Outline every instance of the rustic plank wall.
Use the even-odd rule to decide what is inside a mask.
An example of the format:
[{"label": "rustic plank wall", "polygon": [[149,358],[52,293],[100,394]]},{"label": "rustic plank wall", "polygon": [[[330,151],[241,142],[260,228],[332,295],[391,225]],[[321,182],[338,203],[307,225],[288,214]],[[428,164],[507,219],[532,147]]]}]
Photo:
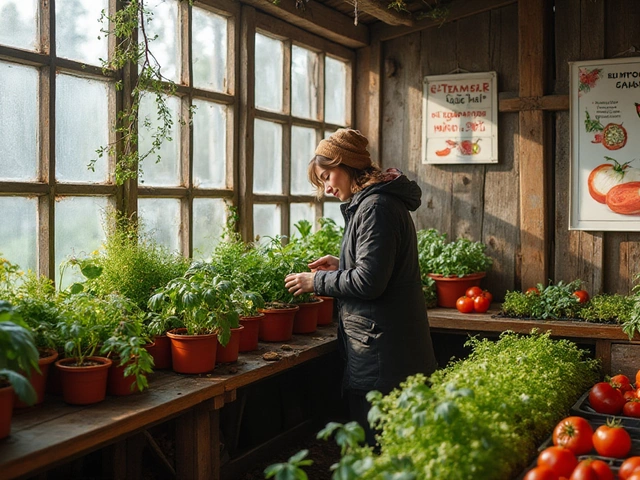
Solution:
[{"label": "rustic plank wall", "polygon": [[[518,76],[518,5],[514,4],[443,25],[382,42],[381,49],[380,160],[384,168],[396,166],[418,181],[423,191],[423,205],[415,216],[417,228],[436,228],[453,238],[461,235],[484,242],[495,264],[484,284],[501,300],[505,291],[531,286],[521,284],[520,231],[520,186],[518,152],[518,112],[499,114],[499,163],[467,166],[421,164],[422,78],[426,75],[447,74],[458,68],[474,72],[495,70],[498,74],[500,98],[517,97],[520,84]],[[550,279],[568,281],[581,278],[591,292],[629,293],[640,270],[640,233],[568,231],[570,143],[569,110],[545,113],[551,124],[545,147],[552,152],[547,180],[552,197],[547,203],[550,225],[548,259]],[[551,43],[548,59],[549,80],[544,95],[569,95],[569,61],[612,57],[634,46],[640,48],[640,3],[636,0],[556,0],[554,18],[549,24],[547,34]]]}]

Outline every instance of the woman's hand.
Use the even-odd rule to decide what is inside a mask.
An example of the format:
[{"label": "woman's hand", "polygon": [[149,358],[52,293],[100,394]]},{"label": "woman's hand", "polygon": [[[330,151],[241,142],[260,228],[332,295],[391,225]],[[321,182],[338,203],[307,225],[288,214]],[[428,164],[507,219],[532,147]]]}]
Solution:
[{"label": "woman's hand", "polygon": [[295,296],[302,295],[300,294],[313,292],[315,272],[305,272],[301,273],[288,274],[285,278],[285,286],[288,290],[291,293]]},{"label": "woman's hand", "polygon": [[339,259],[336,257],[330,255],[326,255],[308,264],[308,266],[312,271],[319,270],[326,270],[333,271],[338,270],[339,266]]}]

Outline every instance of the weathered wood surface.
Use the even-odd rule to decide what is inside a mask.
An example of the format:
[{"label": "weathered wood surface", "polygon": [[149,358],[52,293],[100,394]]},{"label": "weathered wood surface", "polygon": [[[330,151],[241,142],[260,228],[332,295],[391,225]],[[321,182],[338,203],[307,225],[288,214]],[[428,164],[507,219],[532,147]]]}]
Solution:
[{"label": "weathered wood surface", "polygon": [[640,367],[640,345],[632,345],[621,343],[611,343],[611,371],[612,375],[617,374],[623,374],[628,376],[629,378],[634,379]]},{"label": "weathered wood surface", "polygon": [[[122,439],[187,412],[196,407],[211,411],[223,406],[225,399],[231,400],[235,398],[235,389],[266,378],[334,351],[337,343],[335,326],[326,326],[311,335],[295,335],[290,341],[281,343],[260,343],[259,351],[241,354],[237,363],[217,366],[213,373],[194,376],[182,375],[167,371],[157,371],[150,376],[150,389],[144,393],[121,397],[109,397],[101,403],[89,406],[73,406],[64,404],[60,397],[48,396],[42,405],[16,413],[13,418],[11,435],[0,443],[0,469],[3,478],[14,478],[34,474]],[[201,478],[208,473],[194,470],[208,464],[196,462],[192,465],[182,465],[181,468]],[[261,356],[268,351],[277,351],[281,357],[279,361],[267,362]],[[213,440],[204,438],[206,432],[198,432],[198,441],[204,444]]]}]

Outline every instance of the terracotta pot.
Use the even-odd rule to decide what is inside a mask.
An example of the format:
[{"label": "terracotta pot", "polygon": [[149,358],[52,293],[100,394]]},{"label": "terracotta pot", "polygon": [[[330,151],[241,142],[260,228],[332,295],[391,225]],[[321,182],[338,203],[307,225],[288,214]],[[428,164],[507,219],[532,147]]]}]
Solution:
[{"label": "terracotta pot", "polygon": [[8,436],[9,436],[11,428],[11,421],[14,403],[14,398],[15,394],[12,386],[9,385],[4,387],[0,387],[0,440]]},{"label": "terracotta pot", "polygon": [[465,294],[466,290],[473,286],[480,286],[481,279],[486,276],[485,271],[460,277],[445,277],[441,275],[433,274],[427,274],[436,282],[437,306],[448,308],[455,308],[457,299]]},{"label": "terracotta pot", "polygon": [[244,328],[240,333],[239,348],[239,352],[246,352],[256,350],[258,346],[260,325],[260,321],[264,314],[260,312],[257,316],[241,317],[239,321]]},{"label": "terracotta pot", "polygon": [[[135,375],[125,376],[125,370],[131,362],[131,360],[123,365],[120,365],[121,361],[119,357],[112,358],[112,364],[109,370],[107,382],[107,392],[109,395],[120,396],[125,396],[139,391],[138,386],[137,388]],[[149,349],[154,347],[154,343],[152,343],[144,347],[148,352]]]},{"label": "terracotta pot", "polygon": [[265,316],[260,320],[259,340],[270,342],[286,341],[291,339],[293,332],[293,326],[295,314],[299,309],[298,305],[286,304],[288,308],[272,308],[258,309]]},{"label": "terracotta pot", "polygon": [[92,356],[86,358],[86,361],[95,363],[94,365],[80,366],[74,366],[75,359],[69,358],[58,360],[55,364],[60,371],[62,383],[62,391],[64,402],[75,405],[84,405],[97,403],[105,399],[106,395],[108,371],[112,364],[112,362],[109,358]]},{"label": "terracotta pot", "polygon": [[[51,365],[58,359],[58,352],[52,349],[46,349],[42,352],[45,356],[39,358],[38,364],[40,369],[40,373],[34,370],[31,371],[31,375],[29,379],[36,393],[37,397],[36,403],[33,405],[37,405],[43,402],[49,373]],[[14,404],[15,408],[25,408],[30,406],[20,400],[16,396]]]},{"label": "terracotta pot", "polygon": [[314,301],[295,304],[299,306],[298,312],[294,315],[293,333],[298,334],[302,334],[315,332],[317,328],[319,309],[323,303],[322,299],[318,298]]},{"label": "terracotta pot", "polygon": [[215,368],[217,345],[217,334],[195,335],[186,335],[187,328],[179,328],[166,332],[171,341],[171,346],[173,370],[179,373],[194,374],[205,373],[211,371]]},{"label": "terracotta pot", "polygon": [[230,363],[238,361],[239,348],[241,333],[245,328],[241,325],[237,328],[232,328],[230,340],[225,347],[218,343],[216,355],[216,363]]},{"label": "terracotta pot", "polygon": [[317,298],[323,299],[323,301],[319,308],[318,315],[317,326],[330,325],[333,321],[334,299],[335,298],[326,296],[318,296]]},{"label": "terracotta pot", "polygon": [[151,346],[145,347],[154,359],[154,370],[167,369],[171,369],[172,365],[171,348],[171,342],[168,336],[164,335],[159,335],[154,338],[154,342]]},{"label": "terracotta pot", "polygon": [[[62,383],[60,371],[57,366],[55,361],[54,363],[50,365],[46,381],[45,393],[49,394],[58,395],[62,395]],[[60,360],[60,352],[58,358]]]}]

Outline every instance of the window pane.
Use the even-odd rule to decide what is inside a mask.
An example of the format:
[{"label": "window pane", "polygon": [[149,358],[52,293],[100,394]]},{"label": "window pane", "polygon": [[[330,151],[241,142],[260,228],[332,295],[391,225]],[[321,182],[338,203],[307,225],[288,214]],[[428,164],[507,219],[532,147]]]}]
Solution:
[{"label": "window pane", "polygon": [[302,127],[293,126],[291,137],[291,194],[304,194],[313,195],[314,189],[308,178],[308,164],[313,157],[316,145],[316,133],[314,129]]},{"label": "window pane", "polygon": [[[71,256],[83,257],[88,255],[99,247],[106,237],[103,227],[103,222],[109,201],[107,197],[59,197],[56,199],[55,214],[55,263],[58,267],[58,274],[61,263]],[[60,287],[63,289],[77,281],[83,281],[84,277],[76,269],[66,268]],[[59,282],[59,275],[55,279]]]},{"label": "window pane", "polygon": [[141,198],[138,200],[139,208],[139,216],[141,220],[142,231],[154,238],[156,242],[167,247],[170,251],[175,252],[180,251],[180,241],[179,234],[181,225],[180,210],[180,200],[172,198]]},{"label": "window pane", "polygon": [[283,104],[283,42],[260,34],[256,34],[255,41],[255,103],[256,107],[268,110],[281,112]]},{"label": "window pane", "polygon": [[315,225],[315,216],[314,211],[313,204],[309,203],[292,203],[290,206],[290,227],[289,231],[291,236],[295,236],[300,237],[300,233],[294,225],[301,220],[305,220],[309,221],[313,225]]},{"label": "window pane", "polygon": [[345,62],[326,57],[325,62],[325,122],[341,125],[346,124],[347,84],[347,71]]},{"label": "window pane", "polygon": [[336,225],[341,226],[339,227],[344,227],[344,218],[341,212],[340,207],[341,204],[337,202],[325,202],[323,209],[323,217],[329,218],[335,221]]},{"label": "window pane", "polygon": [[259,238],[261,243],[268,243],[269,241],[268,237],[274,237],[281,234],[281,208],[279,205],[267,204],[255,204],[253,210],[254,222],[254,238]]},{"label": "window pane", "polygon": [[38,50],[37,11],[39,0],[2,0],[0,7],[0,44],[30,50]]},{"label": "window pane", "polygon": [[35,180],[37,175],[38,145],[38,74],[37,69],[3,62],[0,63],[0,180]]},{"label": "window pane", "polygon": [[315,119],[317,118],[318,73],[318,55],[311,51],[294,45],[292,48],[292,67],[291,71],[292,93],[292,115],[300,117]]},{"label": "window pane", "polygon": [[55,4],[56,26],[56,51],[58,56],[93,65],[101,65],[101,59],[106,59],[108,54],[108,42],[107,35],[101,32],[101,28],[107,30],[109,24],[108,20],[99,21],[103,10],[108,12],[109,4],[108,0],[56,0]]},{"label": "window pane", "polygon": [[96,149],[107,145],[109,136],[108,113],[108,93],[112,85],[106,82],[85,79],[68,75],[59,74],[56,78],[56,179],[62,182],[87,182],[100,183],[108,181],[108,163],[106,158],[99,159],[95,165],[95,171],[88,170],[87,166],[91,160],[97,158]]},{"label": "window pane", "polygon": [[[177,1],[173,0],[151,0],[144,4],[147,10],[153,13],[150,21],[146,18],[145,29],[149,43],[150,50],[161,69],[161,73],[165,78],[178,83],[180,79],[180,74],[178,67],[180,64],[180,38],[177,19],[178,15]],[[143,32],[139,30],[138,41],[144,42]]]},{"label": "window pane", "polygon": [[192,20],[193,82],[195,87],[222,92],[227,92],[227,51],[228,47],[227,36],[227,19],[223,17],[193,6],[192,15]]},{"label": "window pane", "polygon": [[0,197],[0,212],[2,212],[2,228],[0,228],[0,256],[19,266],[25,271],[30,269],[35,271],[37,266],[36,248],[37,234],[37,199],[25,197]]},{"label": "window pane", "polygon": [[195,198],[193,201],[193,240],[194,258],[205,259],[210,258],[214,248],[221,241],[221,236],[225,226],[226,216],[226,207],[223,199]]},{"label": "window pane", "polygon": [[256,119],[254,125],[254,168],[253,189],[254,193],[282,193],[282,125],[262,120]]},{"label": "window pane", "polygon": [[[179,160],[180,156],[180,125],[179,121],[180,99],[176,97],[169,97],[163,96],[167,106],[172,124],[169,130],[168,136],[154,153],[148,155],[142,162],[141,184],[157,186],[176,186],[181,184]],[[158,135],[158,129],[164,128],[164,124],[157,111],[156,94],[148,92],[142,98],[140,104],[139,131],[139,153],[142,157],[153,149],[154,136]]]},{"label": "window pane", "polygon": [[193,165],[194,186],[204,188],[226,188],[226,163],[227,107],[223,105],[201,100],[194,99],[193,104],[196,108],[193,118]]}]

